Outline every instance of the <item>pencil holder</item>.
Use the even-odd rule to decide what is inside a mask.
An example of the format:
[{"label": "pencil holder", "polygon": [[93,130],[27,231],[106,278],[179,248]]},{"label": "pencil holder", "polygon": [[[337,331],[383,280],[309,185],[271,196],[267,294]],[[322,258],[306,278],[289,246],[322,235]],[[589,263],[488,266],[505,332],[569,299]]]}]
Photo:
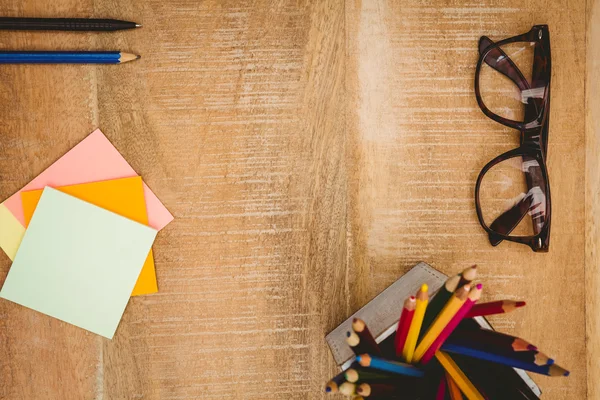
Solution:
[{"label": "pencil holder", "polygon": [[[524,370],[551,376],[567,376],[568,372],[557,365],[534,346],[521,339],[494,331],[483,315],[506,312],[521,306],[525,302],[495,302],[475,305],[483,286],[472,282],[477,270],[473,266],[451,279],[424,263],[420,263],[327,335],[326,340],[341,371],[327,383],[325,390],[330,393],[339,393],[359,399],[464,399],[474,400],[487,399],[539,399],[541,390]],[[429,293],[435,294],[429,302]]]}]

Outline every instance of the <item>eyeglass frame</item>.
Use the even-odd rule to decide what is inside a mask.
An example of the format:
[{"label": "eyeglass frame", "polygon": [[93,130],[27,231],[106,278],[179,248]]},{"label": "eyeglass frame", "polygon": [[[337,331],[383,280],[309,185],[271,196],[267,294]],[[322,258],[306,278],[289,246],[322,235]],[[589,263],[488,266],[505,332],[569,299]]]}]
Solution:
[{"label": "eyeglass frame", "polygon": [[[508,151],[496,157],[484,166],[477,178],[475,189],[475,199],[477,216],[481,225],[488,234],[490,242],[493,246],[498,245],[502,240],[506,240],[527,245],[535,252],[547,252],[549,248],[551,213],[551,205],[550,188],[546,163],[548,129],[549,125],[551,68],[551,60],[549,30],[547,25],[535,25],[529,32],[499,41],[495,43],[485,37],[480,38],[480,47],[484,38],[491,43],[481,51],[475,74],[475,93],[478,104],[483,113],[491,119],[501,124],[521,131],[521,143],[518,148]],[[511,232],[528,212],[523,213],[504,234],[491,229],[484,220],[480,202],[480,189],[484,175],[494,166],[504,161],[519,156],[526,156],[538,162],[545,187],[546,207],[544,224],[538,233],[531,236],[510,236]],[[532,42],[540,45],[544,58],[538,68],[543,68],[541,73],[545,79],[545,87],[544,96],[536,116],[530,120],[514,121],[500,116],[490,111],[483,101],[480,90],[479,81],[482,64],[493,50],[497,50],[506,57],[509,67],[515,70],[502,71],[487,63],[492,67],[512,80],[518,87],[520,83],[530,86],[519,69],[510,58],[503,53],[501,47],[505,45],[519,42]],[[495,222],[511,210],[507,210],[494,221]],[[534,70],[538,61],[534,55]]]}]

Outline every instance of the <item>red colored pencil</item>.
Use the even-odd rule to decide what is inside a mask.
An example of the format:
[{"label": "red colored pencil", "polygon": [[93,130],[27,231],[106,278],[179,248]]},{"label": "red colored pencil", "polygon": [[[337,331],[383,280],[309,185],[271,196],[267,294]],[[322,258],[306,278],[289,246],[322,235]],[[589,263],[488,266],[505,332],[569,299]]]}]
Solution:
[{"label": "red colored pencil", "polygon": [[479,316],[483,316],[499,314],[507,313],[513,311],[517,308],[525,306],[527,304],[523,301],[518,301],[504,300],[502,301],[497,301],[485,303],[478,304],[474,306],[465,318],[473,318]]},{"label": "red colored pencil", "polygon": [[401,357],[408,334],[413,317],[416,305],[416,300],[415,296],[411,296],[405,300],[403,309],[401,314],[396,333],[395,340],[395,345],[396,353],[397,357]]},{"label": "red colored pencil", "polygon": [[469,293],[468,298],[459,310],[434,341],[422,357],[420,361],[422,364],[426,364],[431,360],[447,338],[456,328],[472,308],[481,296],[482,288],[482,284],[477,284]]},{"label": "red colored pencil", "polygon": [[442,377],[440,381],[436,395],[436,400],[445,400],[446,396],[446,382],[445,377],[443,374]]}]

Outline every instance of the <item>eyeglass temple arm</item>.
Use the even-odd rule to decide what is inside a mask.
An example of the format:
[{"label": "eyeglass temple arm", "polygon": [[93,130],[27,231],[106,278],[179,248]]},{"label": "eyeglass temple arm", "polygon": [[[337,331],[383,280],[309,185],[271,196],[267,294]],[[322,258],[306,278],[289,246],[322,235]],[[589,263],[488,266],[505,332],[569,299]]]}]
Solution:
[{"label": "eyeglass temple arm", "polygon": [[[511,79],[522,91],[530,89],[529,83],[525,78],[520,70],[508,55],[499,47],[495,47],[487,54],[484,60],[487,65]],[[482,54],[486,48],[495,43],[486,36],[481,36],[479,42],[479,53]]]},{"label": "eyeglass temple arm", "polygon": [[[497,218],[496,218],[489,228],[493,231],[505,235],[509,235],[528,212],[533,202],[533,195],[527,195],[513,206],[507,210]],[[494,246],[498,245],[503,239],[496,235],[490,232],[489,237],[490,243]]]}]

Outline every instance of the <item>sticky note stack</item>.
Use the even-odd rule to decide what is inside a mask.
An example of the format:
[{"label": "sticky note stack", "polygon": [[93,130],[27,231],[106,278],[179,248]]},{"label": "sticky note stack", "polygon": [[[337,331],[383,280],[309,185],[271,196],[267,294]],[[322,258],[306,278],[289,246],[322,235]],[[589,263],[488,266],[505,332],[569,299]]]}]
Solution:
[{"label": "sticky note stack", "polygon": [[1,297],[109,338],[113,337],[130,296],[150,294],[158,291],[153,255],[151,248],[157,233],[174,218],[103,134],[96,130],[22,189],[0,205],[0,246],[13,262],[5,282],[0,292]]}]

